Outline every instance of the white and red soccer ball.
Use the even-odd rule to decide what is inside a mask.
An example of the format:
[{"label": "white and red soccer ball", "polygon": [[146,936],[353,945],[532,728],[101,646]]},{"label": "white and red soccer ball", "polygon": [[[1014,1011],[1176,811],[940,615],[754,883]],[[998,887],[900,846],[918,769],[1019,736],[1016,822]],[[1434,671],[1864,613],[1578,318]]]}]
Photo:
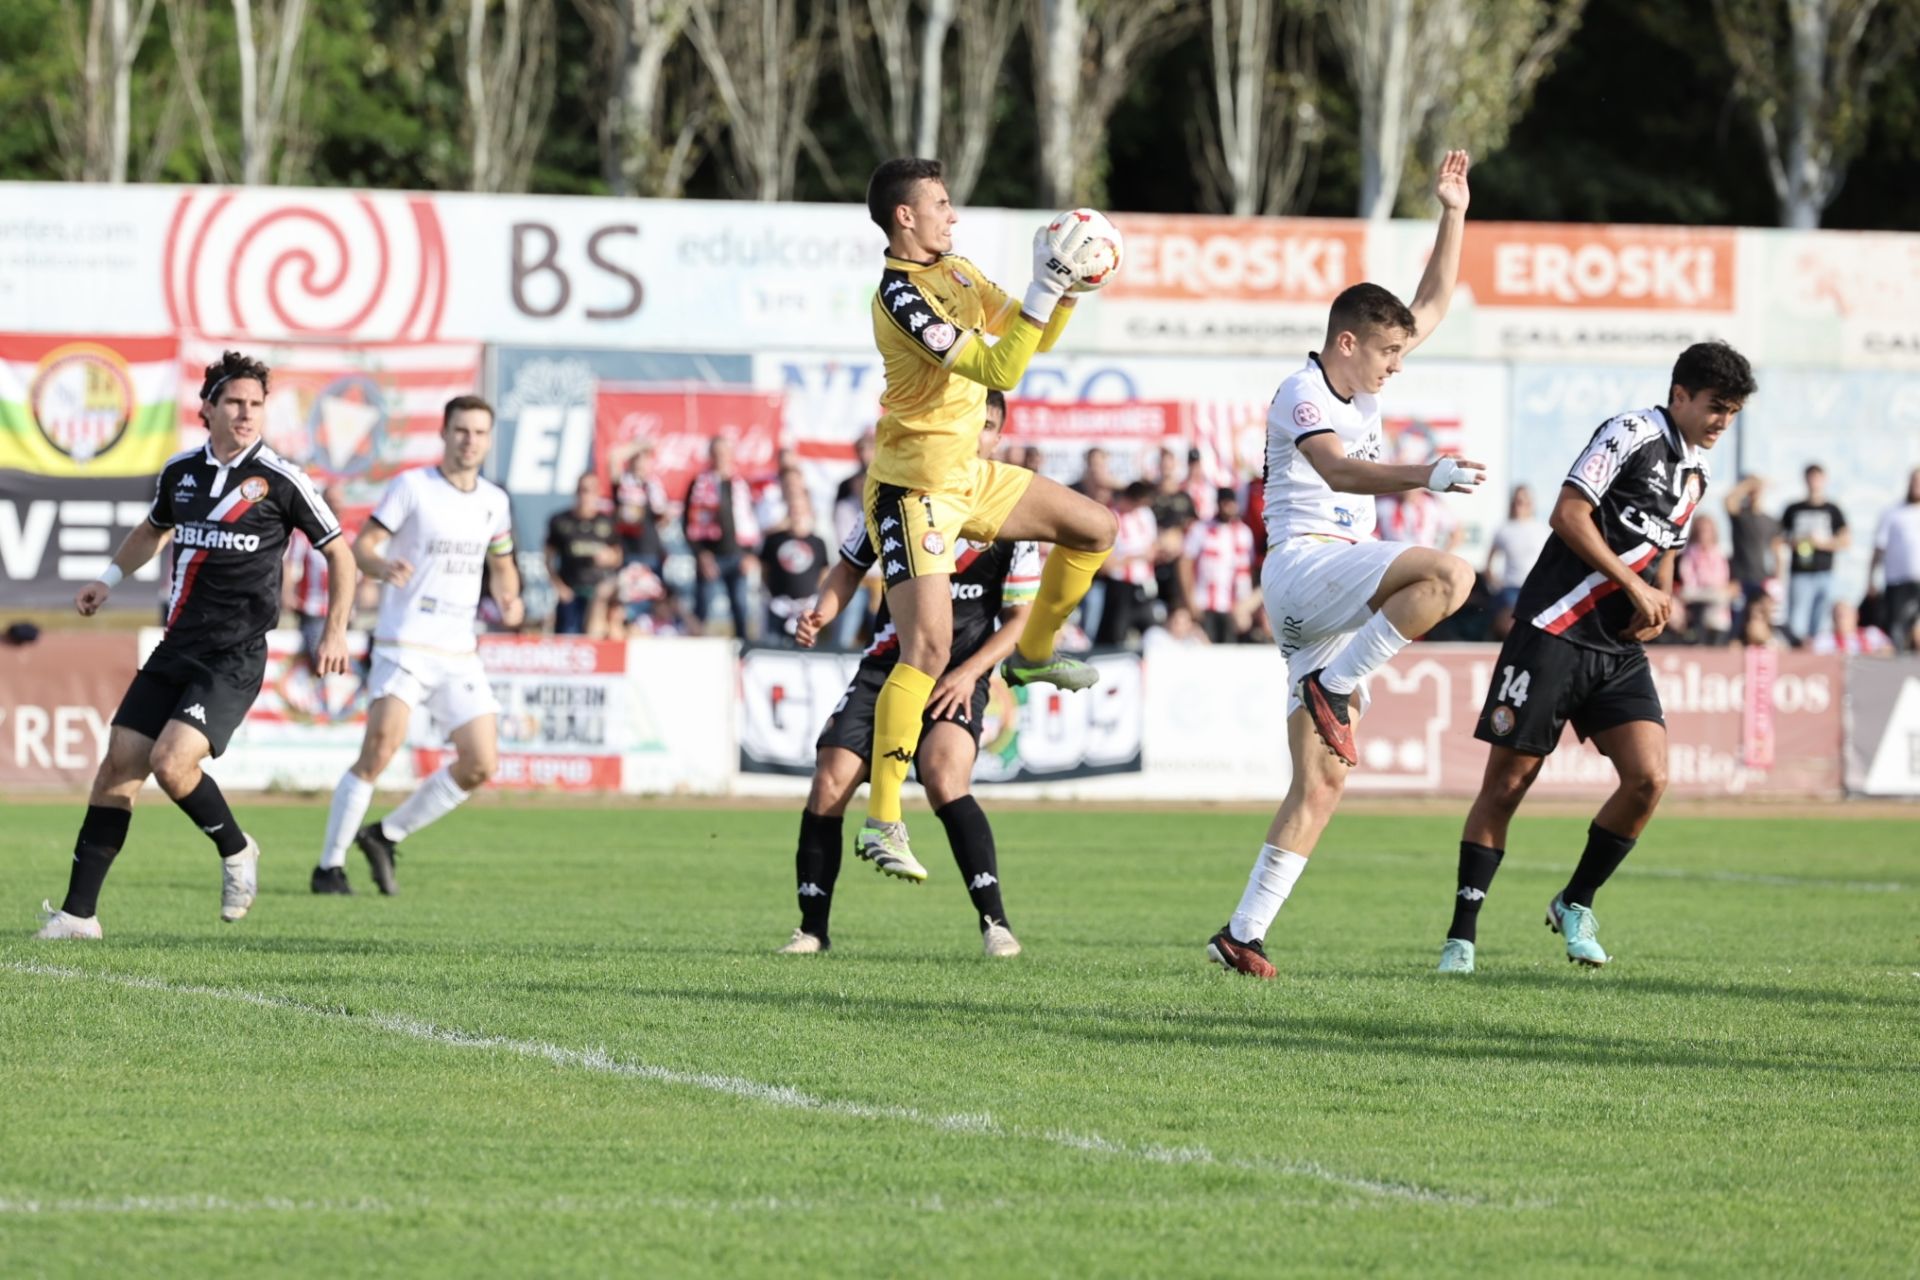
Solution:
[{"label": "white and red soccer ball", "polygon": [[1077,281],[1074,292],[1089,292],[1102,288],[1117,275],[1123,259],[1123,242],[1120,232],[1104,214],[1089,208],[1079,208],[1059,214],[1048,224],[1046,232],[1047,242],[1059,258],[1074,268]]}]

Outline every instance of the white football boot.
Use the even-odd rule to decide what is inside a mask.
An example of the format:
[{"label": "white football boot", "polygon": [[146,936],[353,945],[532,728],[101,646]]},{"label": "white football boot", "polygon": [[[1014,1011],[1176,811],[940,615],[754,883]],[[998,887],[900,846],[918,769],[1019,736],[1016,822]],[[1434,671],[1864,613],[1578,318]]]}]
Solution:
[{"label": "white football boot", "polygon": [[788,955],[803,955],[825,953],[830,946],[820,938],[796,927],[789,942],[777,950],[775,954]]},{"label": "white football boot", "polygon": [[33,935],[35,939],[46,940],[78,939],[97,940],[103,938],[103,931],[97,917],[80,917],[52,908],[50,901],[43,900],[42,911],[42,927]]},{"label": "white football boot", "polygon": [[222,859],[222,894],[220,918],[225,922],[235,922],[246,916],[255,899],[257,891],[257,868],[261,850],[254,838],[248,834],[244,849],[238,854]]},{"label": "white football boot", "polygon": [[982,919],[986,926],[982,934],[983,953],[988,958],[1007,958],[1021,955],[1021,944],[1006,925],[993,921],[991,917],[983,915]]}]

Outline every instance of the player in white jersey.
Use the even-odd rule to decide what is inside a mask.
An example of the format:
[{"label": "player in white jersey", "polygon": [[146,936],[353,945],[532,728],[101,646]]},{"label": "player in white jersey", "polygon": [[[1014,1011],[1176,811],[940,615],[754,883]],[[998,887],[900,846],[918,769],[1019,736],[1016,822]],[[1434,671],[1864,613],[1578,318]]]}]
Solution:
[{"label": "player in white jersey", "polygon": [[[508,494],[478,474],[492,441],[494,410],[479,396],[460,396],[448,402],[443,419],[444,456],[438,467],[409,470],[394,478],[353,544],[361,572],[385,584],[374,641],[368,721],[359,758],[336,786],[319,865],[312,874],[314,893],[351,894],[344,868],[347,844],[356,842],[366,856],[381,894],[397,892],[394,861],[400,841],[451,811],[491,777],[497,763],[497,703],[476,652],[475,619],[486,573],[506,626],[518,626],[524,615],[514,557]],[[414,708],[426,709],[438,730],[451,736],[456,759],[425,780],[384,819],[362,826],[378,777],[404,741]]]},{"label": "player in white jersey", "polygon": [[1352,285],[1332,303],[1324,349],[1282,383],[1269,411],[1265,508],[1269,545],[1261,581],[1269,620],[1288,663],[1289,696],[1287,722],[1293,775],[1233,918],[1208,943],[1209,958],[1241,973],[1271,979],[1276,972],[1264,953],[1264,937],[1341,799],[1348,770],[1358,763],[1353,724],[1367,706],[1366,676],[1464,604],[1475,577],[1468,563],[1443,551],[1375,540],[1375,496],[1421,489],[1462,494],[1485,479],[1482,463],[1444,457],[1416,465],[1385,464],[1379,393],[1407,353],[1431,335],[1448,308],[1457,276],[1468,196],[1468,155],[1455,151],[1444,159],[1435,188],[1442,210],[1434,247],[1411,307],[1377,284]]}]

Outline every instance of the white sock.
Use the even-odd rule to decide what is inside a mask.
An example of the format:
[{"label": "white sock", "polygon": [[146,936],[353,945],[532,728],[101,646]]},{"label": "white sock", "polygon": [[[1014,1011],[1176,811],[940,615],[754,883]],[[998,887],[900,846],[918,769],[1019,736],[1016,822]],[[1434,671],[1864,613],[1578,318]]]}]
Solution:
[{"label": "white sock", "polygon": [[1321,677],[1321,685],[1332,693],[1351,694],[1364,677],[1386,664],[1411,641],[1399,633],[1384,612],[1376,612],[1325,667]]},{"label": "white sock", "polygon": [[339,868],[345,865],[346,851],[362,824],[375,792],[375,785],[348,771],[343,775],[334,792],[327,825],[323,849],[319,864],[321,868]]},{"label": "white sock", "polygon": [[397,843],[451,812],[467,799],[470,793],[462,789],[454,782],[449,767],[444,766],[426,780],[398,807],[381,821],[381,827],[388,839]]},{"label": "white sock", "polygon": [[1252,871],[1241,901],[1229,924],[1230,935],[1243,943],[1263,939],[1308,863],[1307,857],[1265,843]]}]

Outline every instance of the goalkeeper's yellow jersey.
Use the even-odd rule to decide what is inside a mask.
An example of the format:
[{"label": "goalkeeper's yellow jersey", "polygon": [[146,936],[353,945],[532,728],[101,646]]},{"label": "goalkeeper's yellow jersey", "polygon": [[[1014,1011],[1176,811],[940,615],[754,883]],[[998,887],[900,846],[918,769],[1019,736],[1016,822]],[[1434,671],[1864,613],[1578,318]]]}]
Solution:
[{"label": "goalkeeper's yellow jersey", "polygon": [[964,257],[948,254],[928,265],[887,256],[882,281],[872,304],[875,341],[884,363],[883,415],[876,426],[875,456],[868,473],[880,482],[918,490],[942,491],[962,487],[975,455],[989,387],[1012,391],[1034,351],[1050,349],[1071,314],[1072,305],[1059,305],[1044,331],[1021,313],[1020,304]]}]

